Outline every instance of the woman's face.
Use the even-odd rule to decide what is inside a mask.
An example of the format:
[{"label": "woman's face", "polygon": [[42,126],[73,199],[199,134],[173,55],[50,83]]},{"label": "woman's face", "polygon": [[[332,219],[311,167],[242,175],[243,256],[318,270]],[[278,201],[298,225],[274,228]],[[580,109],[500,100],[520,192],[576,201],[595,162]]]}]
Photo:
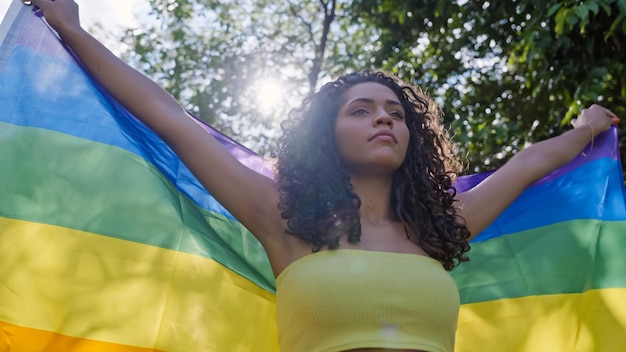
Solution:
[{"label": "woman's face", "polygon": [[348,89],[343,95],[342,99],[343,103],[337,115],[335,129],[335,138],[338,151],[350,174],[380,174],[391,173],[400,167],[405,158],[410,137],[410,133],[405,121],[405,112],[396,94],[389,88],[379,83],[365,82],[356,85]]}]

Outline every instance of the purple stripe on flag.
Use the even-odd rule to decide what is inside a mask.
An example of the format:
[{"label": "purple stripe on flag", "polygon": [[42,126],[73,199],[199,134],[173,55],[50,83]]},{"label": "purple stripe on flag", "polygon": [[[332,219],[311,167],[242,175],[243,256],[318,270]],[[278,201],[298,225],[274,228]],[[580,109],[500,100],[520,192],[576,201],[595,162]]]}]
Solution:
[{"label": "purple stripe on flag", "polygon": [[[584,157],[582,153],[569,163],[547,175],[538,181],[534,183],[531,188],[556,179],[572,170],[577,168],[582,165],[601,158],[610,158],[613,160],[620,160],[617,139],[617,127],[613,126],[610,130],[601,134],[595,138],[593,148],[590,143],[583,151]],[[469,190],[477,185],[493,173],[495,170],[486,172],[464,176],[458,178],[455,184],[457,192],[461,193]]]}]

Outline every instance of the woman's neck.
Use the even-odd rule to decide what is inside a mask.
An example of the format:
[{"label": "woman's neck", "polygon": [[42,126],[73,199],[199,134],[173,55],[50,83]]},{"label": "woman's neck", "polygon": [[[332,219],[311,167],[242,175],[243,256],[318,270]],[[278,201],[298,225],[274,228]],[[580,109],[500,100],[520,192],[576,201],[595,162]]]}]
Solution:
[{"label": "woman's neck", "polygon": [[396,217],[391,207],[391,203],[392,177],[360,178],[351,177],[351,181],[355,192],[361,200],[361,206],[359,212],[361,221],[374,225],[384,221],[397,221]]}]

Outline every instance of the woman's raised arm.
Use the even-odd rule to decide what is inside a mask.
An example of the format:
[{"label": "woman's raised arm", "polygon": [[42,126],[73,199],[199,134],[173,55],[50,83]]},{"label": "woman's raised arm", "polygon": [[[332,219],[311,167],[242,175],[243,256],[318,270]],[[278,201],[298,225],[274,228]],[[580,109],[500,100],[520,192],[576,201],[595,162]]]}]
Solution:
[{"label": "woman's raised arm", "polygon": [[145,76],[132,68],[119,59],[80,26],[78,12],[78,6],[73,0],[34,0],[33,3],[41,8],[47,21],[78,56],[89,71],[106,90],[127,109],[153,130],[168,144],[213,196],[223,205],[267,247],[276,245],[284,226],[277,207],[278,193],[274,181],[247,168],[230,155],[215,139],[204,131],[186,112],[172,96]]},{"label": "woman's raised arm", "polygon": [[473,237],[477,235],[499,216],[523,191],[533,183],[559,167],[574,159],[592,139],[608,129],[612,124],[616,124],[619,120],[612,112],[598,105],[593,105],[583,111],[578,119],[573,121],[574,129],[553,138],[537,143],[518,153],[503,166],[477,186],[467,192],[457,195],[458,205],[458,212],[466,221],[467,226]]}]

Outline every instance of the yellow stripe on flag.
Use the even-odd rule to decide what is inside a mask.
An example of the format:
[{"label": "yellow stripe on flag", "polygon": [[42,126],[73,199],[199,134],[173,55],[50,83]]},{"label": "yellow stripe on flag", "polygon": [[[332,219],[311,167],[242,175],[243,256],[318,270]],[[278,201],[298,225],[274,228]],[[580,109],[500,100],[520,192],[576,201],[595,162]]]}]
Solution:
[{"label": "yellow stripe on flag", "polygon": [[168,351],[215,350],[244,351],[258,350],[277,351],[278,347],[275,319],[275,301],[273,295],[213,260],[185,253],[55,226],[10,219],[0,217],[0,277],[3,283],[0,287],[0,321],[11,324],[60,334],[73,337]]},{"label": "yellow stripe on flag", "polygon": [[622,351],[626,342],[626,288],[595,289],[582,293],[529,296],[461,305],[455,352],[471,352],[481,350],[487,350],[491,352],[520,352],[524,351],[543,352],[565,351],[572,352],[605,351]]}]

